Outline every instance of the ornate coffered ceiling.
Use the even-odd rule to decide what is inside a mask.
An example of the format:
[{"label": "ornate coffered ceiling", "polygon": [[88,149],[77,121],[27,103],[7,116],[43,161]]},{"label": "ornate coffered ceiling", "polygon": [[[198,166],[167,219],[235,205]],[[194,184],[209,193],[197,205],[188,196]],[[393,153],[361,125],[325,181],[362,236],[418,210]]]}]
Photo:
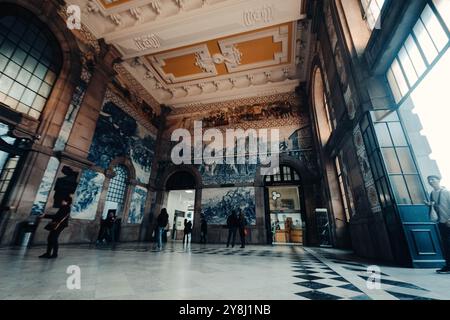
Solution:
[{"label": "ornate coffered ceiling", "polygon": [[103,39],[117,48],[123,59],[121,67],[116,69],[125,81],[132,76],[138,84],[160,103],[180,107],[195,103],[208,103],[252,96],[290,92],[306,77],[306,66],[309,58],[310,42],[309,25],[303,13],[304,0],[103,0],[66,0],[68,5],[74,4],[80,6],[82,13],[82,24],[98,39]]}]

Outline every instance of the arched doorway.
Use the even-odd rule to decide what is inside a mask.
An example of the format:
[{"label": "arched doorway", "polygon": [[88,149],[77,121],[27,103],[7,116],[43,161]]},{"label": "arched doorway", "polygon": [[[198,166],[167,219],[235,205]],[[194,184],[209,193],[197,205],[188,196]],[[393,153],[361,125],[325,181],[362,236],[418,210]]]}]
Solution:
[{"label": "arched doorway", "polygon": [[184,222],[188,221],[194,224],[194,212],[196,192],[196,181],[194,176],[190,172],[184,171],[179,171],[172,174],[167,180],[165,187],[166,193],[164,205],[168,212],[169,216],[169,229],[167,235],[168,240],[170,239],[174,241],[182,241],[184,233]]},{"label": "arched doorway", "polygon": [[112,168],[114,176],[110,181],[107,193],[102,219],[106,219],[107,215],[110,210],[114,210],[113,211],[118,219],[122,219],[124,216],[124,210],[125,212],[129,177],[129,172],[126,166],[122,165],[118,165]]},{"label": "arched doorway", "polygon": [[281,164],[279,174],[267,176],[264,179],[266,203],[266,215],[268,239],[269,244],[282,244],[303,245],[305,241],[306,217],[304,195],[300,175],[294,168]]}]

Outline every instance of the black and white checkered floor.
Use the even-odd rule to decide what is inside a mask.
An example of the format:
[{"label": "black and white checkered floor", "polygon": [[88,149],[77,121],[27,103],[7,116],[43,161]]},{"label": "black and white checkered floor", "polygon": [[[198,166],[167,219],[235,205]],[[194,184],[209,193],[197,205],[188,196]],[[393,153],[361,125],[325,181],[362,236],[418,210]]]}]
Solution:
[{"label": "black and white checkered floor", "polygon": [[[380,269],[379,276],[379,288],[374,288],[374,280],[368,269],[371,265],[365,263],[352,261],[357,259],[351,255],[340,254],[332,253],[323,249],[306,249],[311,255],[314,255],[302,270],[308,274],[307,278],[310,284],[316,288],[314,293],[308,292],[299,295],[313,298],[338,300],[342,299],[359,300],[375,299],[404,300],[426,300],[447,299],[450,297],[442,297],[408,280],[401,280],[397,278],[398,274],[406,273],[410,269],[394,268],[387,268],[393,270],[396,275],[389,274],[391,272],[383,272],[386,268],[378,266],[374,266]],[[444,280],[448,281],[448,279],[443,279],[432,270],[427,269],[430,276],[434,276],[435,281]],[[299,286],[306,286],[300,282]],[[300,264],[303,265],[304,258]],[[304,278],[303,274],[300,278]]]},{"label": "black and white checkered floor", "polygon": [[298,261],[293,262],[293,268],[296,273],[295,278],[299,281],[295,283],[299,288],[298,296],[311,300],[341,300],[345,299],[358,300],[370,300],[370,298],[360,290],[352,284],[319,260],[310,254],[305,253]]},{"label": "black and white checkered floor", "polygon": [[[369,280],[368,269],[369,265],[350,261],[355,258],[350,255],[332,253],[324,249],[319,249],[292,247],[290,252],[278,252],[271,249],[248,249],[244,250],[202,246],[193,248],[181,246],[170,246],[162,252],[169,253],[184,253],[188,251],[193,254],[266,257],[279,258],[283,257],[291,259],[295,280],[298,290],[295,294],[305,300],[370,300],[379,298],[397,300],[434,300],[439,298],[433,296],[430,291],[412,283],[401,281],[385,273],[380,272],[380,291],[366,287]],[[333,263],[335,268],[343,269],[352,274],[349,281],[322,261],[328,261]],[[133,251],[149,251],[158,252],[158,249],[139,248],[122,246],[116,250]],[[362,290],[353,284],[354,280],[359,280]],[[320,260],[315,256],[322,256]]]},{"label": "black and white checkered floor", "polygon": [[[50,264],[37,257],[44,247],[35,247],[31,249],[17,248],[0,248],[0,267],[3,271],[4,288],[0,288],[0,299],[43,298],[70,299],[74,298],[89,299],[117,298],[128,299],[227,299],[231,298],[244,299],[339,300],[426,300],[441,299],[450,300],[450,275],[439,275],[428,269],[409,269],[381,266],[379,288],[370,287],[368,264],[347,252],[331,249],[275,246],[255,246],[227,248],[222,245],[201,245],[195,244],[184,246],[180,243],[169,243],[161,252],[148,243],[136,244],[119,243],[113,249],[109,246],[82,245],[62,246],[60,258]],[[80,265],[89,285],[76,295],[60,286],[65,282],[65,269],[68,265]],[[41,289],[42,279],[51,279],[59,289],[55,294],[53,286]],[[216,282],[216,287],[204,286],[196,279],[201,275],[205,283]],[[36,264],[42,265],[39,277],[35,278]],[[30,275],[29,281],[24,287],[23,274]],[[117,283],[117,272],[127,275]],[[54,270],[60,273],[60,279],[53,279]],[[180,287],[179,279],[184,279],[184,286]],[[142,283],[142,279],[148,279],[148,283]],[[105,283],[106,278],[111,284]]]}]

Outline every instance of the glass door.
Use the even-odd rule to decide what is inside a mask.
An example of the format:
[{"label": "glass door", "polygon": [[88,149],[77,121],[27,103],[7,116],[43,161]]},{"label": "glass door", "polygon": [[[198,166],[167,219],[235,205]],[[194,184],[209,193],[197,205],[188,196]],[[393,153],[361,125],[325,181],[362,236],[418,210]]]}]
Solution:
[{"label": "glass door", "polygon": [[272,187],[268,187],[270,218],[273,244],[294,244],[301,245],[303,244],[304,226],[304,222],[302,221],[300,196],[299,195],[299,188],[296,186],[276,186]]}]

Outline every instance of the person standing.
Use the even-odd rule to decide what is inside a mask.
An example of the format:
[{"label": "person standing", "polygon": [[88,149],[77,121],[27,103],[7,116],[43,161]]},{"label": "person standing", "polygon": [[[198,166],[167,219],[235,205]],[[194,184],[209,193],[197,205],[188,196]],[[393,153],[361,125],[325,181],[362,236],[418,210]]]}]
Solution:
[{"label": "person standing", "polygon": [[244,213],[241,211],[239,215],[238,220],[239,233],[241,241],[241,248],[245,248],[245,244],[246,228],[247,222]]},{"label": "person standing", "polygon": [[58,252],[59,246],[58,239],[62,231],[68,226],[68,222],[70,215],[72,200],[71,196],[66,196],[61,202],[61,206],[55,215],[44,214],[38,217],[45,219],[50,219],[53,221],[46,225],[45,229],[50,231],[47,240],[47,251],[42,255],[38,258],[44,258],[53,259],[58,257]]},{"label": "person standing", "polygon": [[441,178],[437,176],[429,176],[427,179],[429,184],[433,189],[430,195],[430,202],[428,203],[435,211],[437,215],[437,220],[441,237],[443,251],[444,257],[446,261],[446,265],[436,272],[440,273],[450,273],[450,192],[445,188],[440,185]]},{"label": "person standing", "polygon": [[114,233],[114,229],[116,217],[115,214],[116,210],[110,209],[112,210],[108,210],[107,216],[105,220],[101,219],[101,225],[98,238],[97,240],[97,244],[102,244],[104,240],[105,240],[110,243],[114,243],[115,239]]},{"label": "person standing", "polygon": [[169,216],[166,208],[162,208],[161,212],[157,218],[158,234],[157,233],[158,241],[158,249],[162,250],[163,234],[167,225],[169,220]]},{"label": "person standing", "polygon": [[207,222],[205,218],[203,217],[201,221],[201,234],[200,243],[202,243],[206,244],[207,242]]},{"label": "person standing", "polygon": [[106,238],[107,230],[107,219],[109,218],[103,219],[102,217],[100,220],[100,228],[96,243],[96,245],[100,245],[103,244]]},{"label": "person standing", "polygon": [[186,219],[185,220],[185,224],[183,240],[183,245],[190,243],[191,239],[192,227],[192,222]]},{"label": "person standing", "polygon": [[227,219],[227,226],[229,230],[227,244],[227,249],[229,246],[231,240],[231,244],[234,249],[236,234],[238,226],[238,220],[236,215],[236,211],[233,210],[231,214]]}]

